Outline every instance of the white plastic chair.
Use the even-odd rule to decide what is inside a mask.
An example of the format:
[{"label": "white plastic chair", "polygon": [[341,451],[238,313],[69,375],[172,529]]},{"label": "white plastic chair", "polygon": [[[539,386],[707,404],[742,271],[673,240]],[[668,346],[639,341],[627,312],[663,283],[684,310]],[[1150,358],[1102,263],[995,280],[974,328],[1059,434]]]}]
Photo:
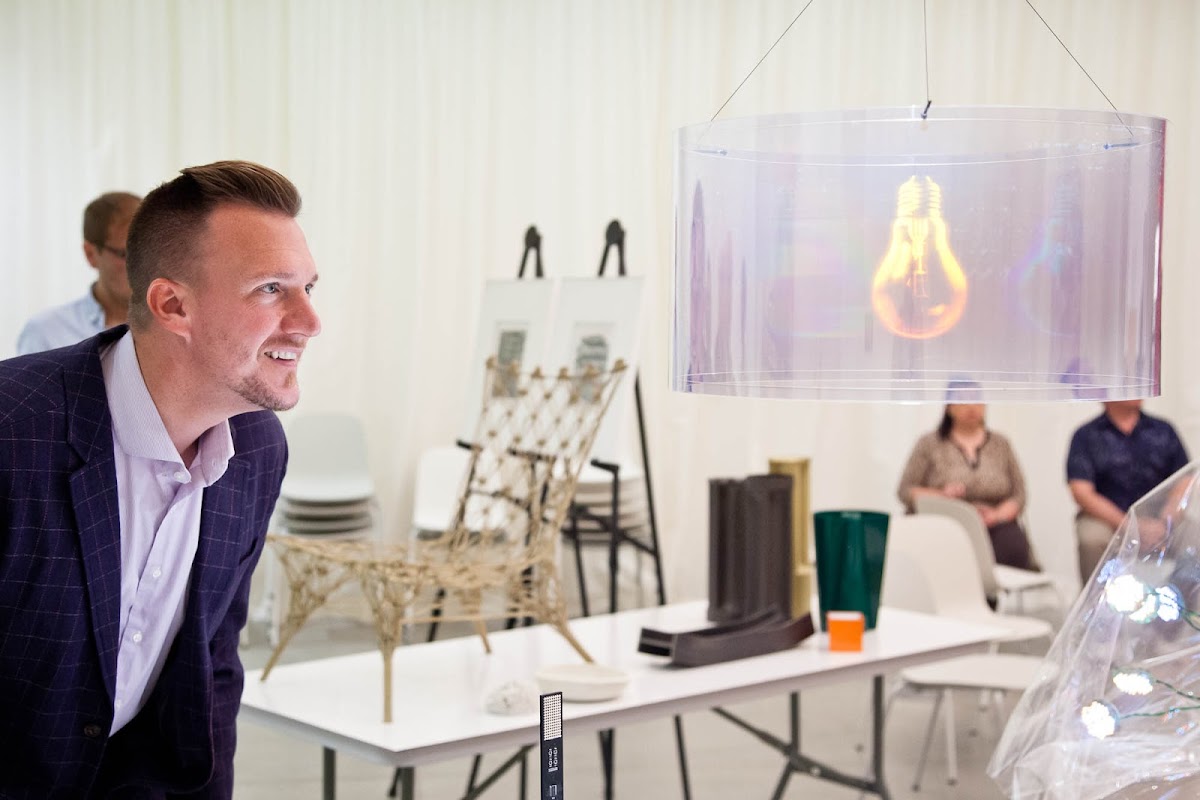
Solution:
[{"label": "white plastic chair", "polygon": [[[955,521],[938,515],[893,516],[889,529],[882,604],[996,627],[996,642],[1013,642],[1051,636],[1051,626],[1042,620],[999,614],[987,605],[974,554],[966,534]],[[943,711],[948,758],[948,782],[954,784],[957,780],[956,744],[952,689],[970,689],[991,694],[1022,690],[1032,683],[1043,663],[1041,658],[992,652],[951,659],[901,671],[899,687],[889,699],[889,705],[900,691],[937,691],[912,788],[919,789],[939,709]],[[992,704],[998,715],[1000,706]]]},{"label": "white plastic chair", "polygon": [[415,481],[412,520],[412,532],[414,537],[425,538],[440,536],[450,527],[459,502],[460,491],[470,462],[471,452],[465,448],[451,446],[429,448],[420,454]]},{"label": "white plastic chair", "polygon": [[314,503],[329,503],[348,502],[373,498],[376,490],[369,470],[365,432],[361,421],[350,414],[331,414],[299,416],[289,424],[286,431],[289,450],[289,464],[281,489],[281,496],[290,500]]},{"label": "white plastic chair", "polygon": [[[324,539],[362,539],[378,529],[380,512],[369,467],[365,430],[361,421],[353,415],[337,413],[298,416],[287,425],[288,466],[280,491],[280,502],[271,526],[295,535],[305,535],[295,531],[288,531],[287,511],[293,508],[292,504],[361,504],[370,514],[369,527],[315,534]],[[266,559],[265,592],[253,618],[268,623],[268,640],[273,645],[277,642],[282,621],[282,573],[274,556]]]},{"label": "white plastic chair", "polygon": [[1063,601],[1055,581],[1047,574],[996,563],[991,541],[987,529],[975,508],[971,504],[958,499],[932,495],[921,495],[914,499],[917,513],[942,515],[956,520],[967,533],[974,550],[987,597],[996,599],[999,610],[1006,610],[1012,605],[1018,612],[1024,609],[1023,599],[1025,592],[1047,590],[1051,592],[1059,609],[1063,609]]}]

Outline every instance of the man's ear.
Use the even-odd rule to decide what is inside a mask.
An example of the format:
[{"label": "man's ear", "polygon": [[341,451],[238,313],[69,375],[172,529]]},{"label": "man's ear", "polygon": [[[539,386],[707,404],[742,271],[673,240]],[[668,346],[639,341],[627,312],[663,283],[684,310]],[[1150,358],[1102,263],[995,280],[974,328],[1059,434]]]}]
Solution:
[{"label": "man's ear", "polygon": [[150,314],[157,324],[187,341],[190,341],[193,316],[191,312],[192,296],[187,286],[165,278],[155,278],[147,288],[146,301]]},{"label": "man's ear", "polygon": [[86,259],[93,268],[98,269],[98,260],[101,254],[101,250],[97,246],[87,240],[83,241],[82,248]]}]

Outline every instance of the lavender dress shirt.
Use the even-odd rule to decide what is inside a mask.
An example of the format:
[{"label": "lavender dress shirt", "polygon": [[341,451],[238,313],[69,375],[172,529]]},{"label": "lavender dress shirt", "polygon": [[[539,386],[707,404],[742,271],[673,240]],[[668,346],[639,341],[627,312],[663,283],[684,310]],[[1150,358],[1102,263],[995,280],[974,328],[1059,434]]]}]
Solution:
[{"label": "lavender dress shirt", "polygon": [[160,674],[184,618],[187,589],[198,544],[203,490],[222,477],[235,450],[227,420],[201,435],[193,464],[185,465],[168,434],[142,376],[131,332],[101,351],[101,364],[112,422],[121,540],[121,581],[118,653],[112,734],[124,726],[142,709]]}]

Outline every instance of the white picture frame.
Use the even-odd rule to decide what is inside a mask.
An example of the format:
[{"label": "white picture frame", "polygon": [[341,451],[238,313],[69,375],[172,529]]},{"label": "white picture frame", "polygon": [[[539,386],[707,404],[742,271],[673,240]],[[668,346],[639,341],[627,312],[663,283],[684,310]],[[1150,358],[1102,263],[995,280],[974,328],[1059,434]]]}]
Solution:
[{"label": "white picture frame", "polygon": [[560,278],[551,326],[547,334],[547,367],[556,370],[564,365],[571,372],[581,371],[589,364],[600,369],[610,369],[618,358],[626,363],[627,370],[598,433],[591,457],[622,465],[629,460],[625,445],[624,426],[633,405],[633,386],[637,371],[642,309],[643,280],[638,277],[612,277],[608,278]]},{"label": "white picture frame", "polygon": [[[537,280],[490,280],[486,282],[481,302],[474,354],[471,364],[460,438],[468,442],[474,438],[484,398],[485,366],[489,357],[496,356],[501,364],[517,360],[519,372],[527,372],[538,366],[544,367],[547,338],[558,286],[555,281],[541,279]],[[503,392],[502,381],[492,390]]]}]

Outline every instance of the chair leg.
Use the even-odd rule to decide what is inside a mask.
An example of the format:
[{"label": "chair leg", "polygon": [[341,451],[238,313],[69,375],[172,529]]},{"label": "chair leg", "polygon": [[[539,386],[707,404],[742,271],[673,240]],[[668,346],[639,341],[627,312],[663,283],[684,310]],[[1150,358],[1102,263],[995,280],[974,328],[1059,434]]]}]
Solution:
[{"label": "chair leg", "polygon": [[953,689],[944,689],[945,701],[943,706],[948,768],[948,784],[952,786],[957,783],[957,760],[956,737],[956,724],[953,699]]},{"label": "chair leg", "polygon": [[912,787],[914,792],[919,791],[921,780],[930,748],[937,716],[942,704],[946,690],[942,689],[938,691],[929,720],[922,750],[918,760],[917,768]]},{"label": "chair leg", "polygon": [[570,536],[573,542],[582,613],[584,617],[590,616],[589,604],[582,555],[582,546],[578,526],[578,518],[572,515],[571,520],[571,532]]},{"label": "chair leg", "polygon": [[476,619],[474,622],[474,626],[477,634],[481,637],[485,651],[488,655],[492,652],[489,639],[488,638],[486,626],[482,620]]},{"label": "chair leg", "polygon": [[1006,693],[1002,690],[997,690],[994,694],[992,700],[992,706],[994,729],[995,736],[999,737],[1004,729],[1004,717],[1001,708],[1007,697]]}]

